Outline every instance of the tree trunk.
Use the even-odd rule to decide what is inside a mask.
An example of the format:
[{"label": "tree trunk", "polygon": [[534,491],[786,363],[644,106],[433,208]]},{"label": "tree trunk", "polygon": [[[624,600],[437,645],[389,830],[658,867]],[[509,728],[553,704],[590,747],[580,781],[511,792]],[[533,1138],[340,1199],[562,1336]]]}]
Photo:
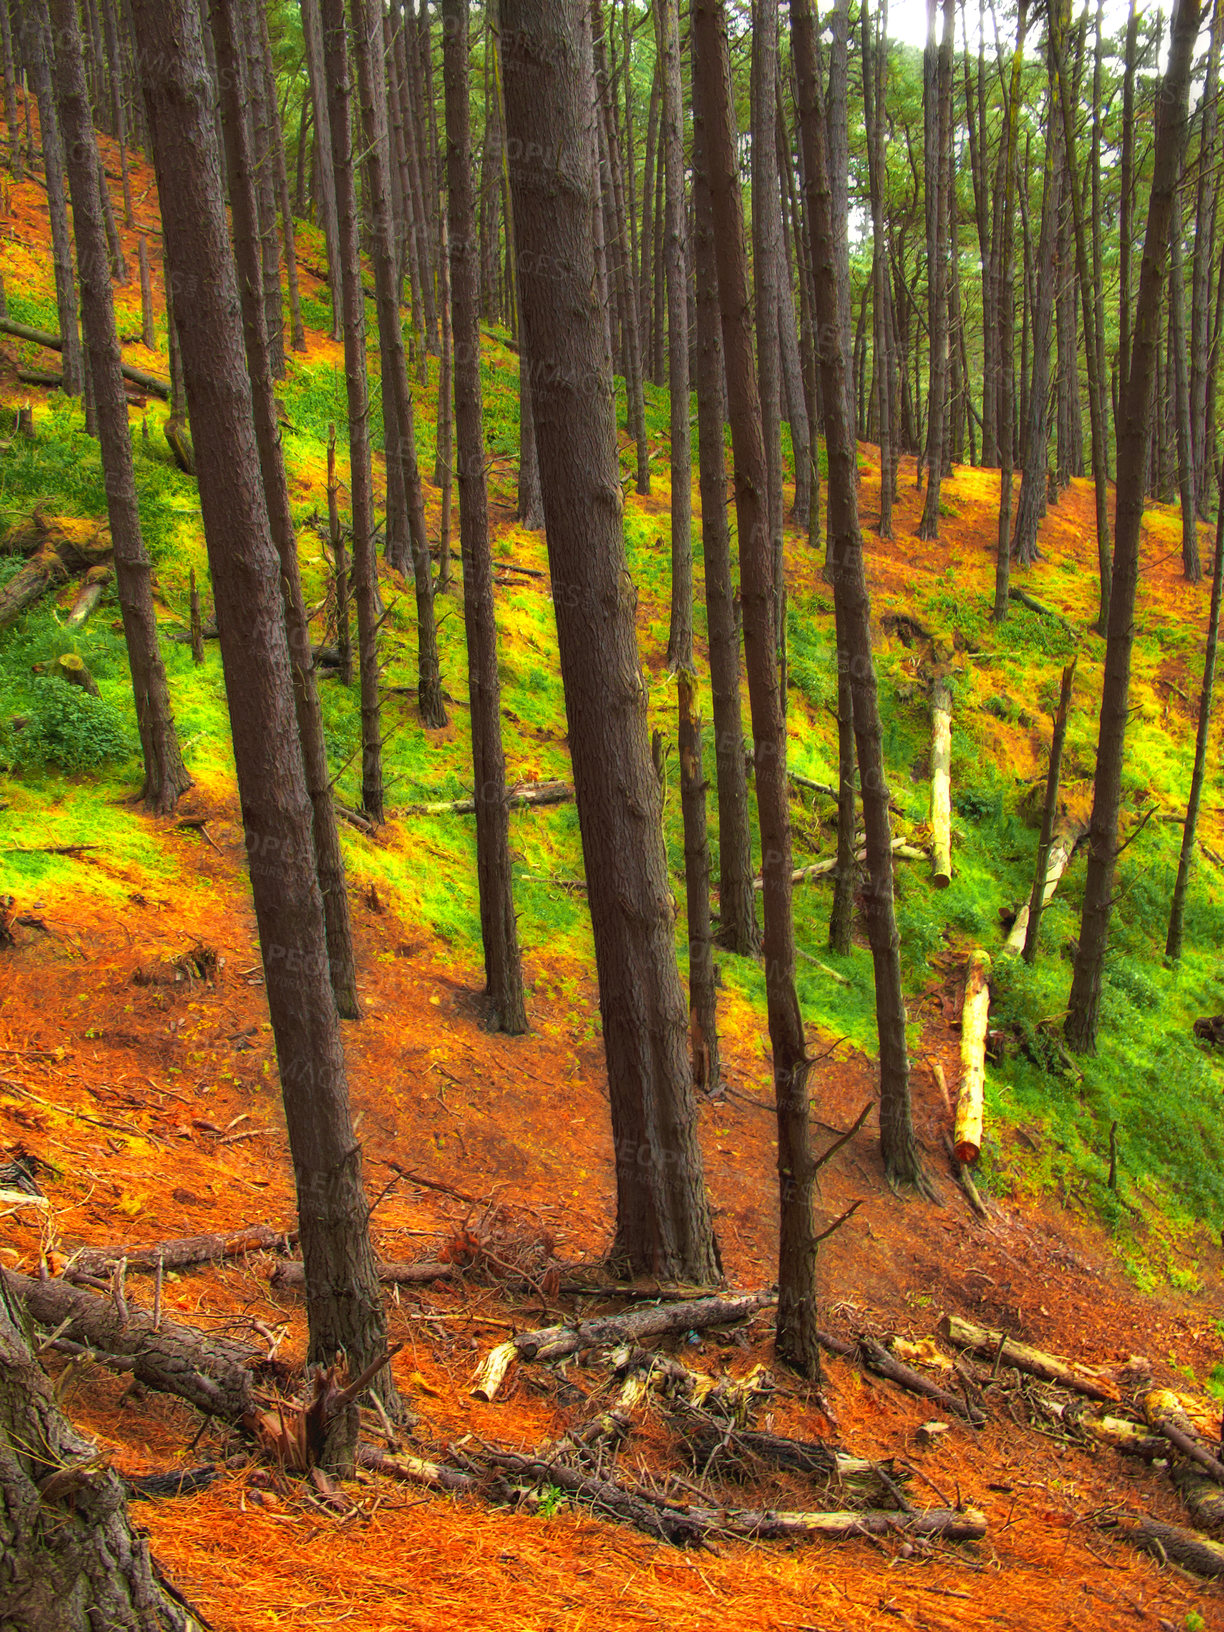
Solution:
[{"label": "tree trunk", "polygon": [[277,99],[275,75],[269,39],[266,7],[258,4],[259,56],[263,70],[263,99],[267,112],[274,187],[281,218],[283,247],[290,312],[291,348],[296,351],[305,351],[305,340],[301,311],[294,220],[290,197],[282,126]]},{"label": "tree trunk", "polygon": [[[927,211],[930,351],[926,456],[927,488],[917,536],[925,541],[939,538],[939,507],[945,455],[945,417],[947,405],[949,362],[948,240],[952,103],[952,42],[954,27],[953,0],[943,0],[942,32],[935,71],[927,74],[927,95],[936,94],[935,140],[925,153],[927,195],[929,200]],[[934,3],[928,0],[929,31],[928,54],[934,35]]]},{"label": "tree trunk", "polygon": [[805,1377],[820,1377],[816,1287],[817,1240],[813,1214],[816,1168],[810,1145],[809,1064],[796,986],[792,898],[792,853],[786,761],[786,729],[775,653],[778,616],[774,553],[768,504],[769,479],[752,345],[745,235],[736,161],[729,54],[724,7],[716,0],[695,0],[690,9],[693,57],[694,118],[703,124],[703,154],[708,171],[735,476],[745,652],[753,732],[758,814],[762,853],[766,993],[777,1113],[780,1228],[776,1354]]},{"label": "tree trunk", "polygon": [[756,957],[761,950],[755,906],[750,820],[741,707],[740,633],[736,611],[727,513],[723,405],[725,391],[714,236],[702,125],[694,126],[695,259],[697,310],[697,401],[702,540],[718,798],[720,945],[744,957]]},{"label": "tree trunk", "polygon": [[28,0],[17,18],[27,75],[38,106],[43,166],[52,241],[52,256],[63,361],[62,391],[69,396],[81,395],[84,389],[84,361],[78,324],[78,312],[67,210],[63,144],[55,109],[50,67],[52,54],[45,0]]},{"label": "tree trunk", "polygon": [[1197,530],[1196,483],[1185,311],[1184,267],[1181,213],[1179,195],[1175,190],[1171,209],[1169,297],[1170,309],[1170,348],[1173,354],[1173,390],[1175,413],[1178,483],[1181,517],[1183,574],[1188,583],[1201,583],[1202,573]]},{"label": "tree trunk", "polygon": [[295,705],[312,820],[317,872],[323,905],[331,983],[341,1018],[360,1018],[348,896],[312,654],[309,625],[301,587],[296,540],[283,459],[262,303],[256,297],[260,259],[258,212],[253,173],[253,156],[243,112],[242,0],[213,0],[213,35],[219,70],[220,100],[246,352],[262,478],[272,538],[279,558]]},{"label": "tree trunk", "polygon": [[832,340],[837,333],[836,258],[811,0],[791,0],[792,37],[798,78],[816,288],[818,324],[826,342],[821,349],[821,379],[829,469],[829,534],[835,605],[840,608],[852,685],[855,740],[860,773],[867,847],[866,920],[874,967],[881,1078],[881,1148],[886,1175],[891,1183],[908,1183],[929,1194],[913,1130],[898,936],[894,914],[889,796],[881,744],[881,730],[870,627],[870,607],[864,568],[854,479],[855,448],[844,412],[846,356]]},{"label": "tree trunk", "polygon": [[[341,1350],[355,1374],[386,1352],[386,1326],[368,1234],[368,1209],[361,1183],[361,1146],[354,1140],[338,1019],[330,985],[322,906],[315,869],[310,805],[303,773],[277,558],[270,535],[254,431],[251,393],[236,316],[239,307],[198,17],[191,0],[133,0],[133,13],[169,263],[180,289],[191,293],[176,313],[195,438],[200,496],[217,612],[240,795],[248,838],[251,881],[295,1175],[307,1289],[311,1361],[330,1364]],[[351,1468],[357,1427],[355,1406],[333,1419],[325,1455],[329,1467]]]},{"label": "tree trunk", "polygon": [[612,1257],[628,1270],[709,1283],[720,1265],[708,1204],[685,1041],[685,1007],[676,962],[661,822],[661,798],[646,735],[644,688],[638,661],[632,587],[625,563],[612,389],[596,287],[593,222],[599,207],[591,116],[592,50],[587,0],[502,0],[503,48],[511,190],[519,242],[523,328],[534,367],[533,399],[553,593],[598,972],[617,1173],[617,1228]]},{"label": "tree trunk", "polygon": [[[435,442],[436,446],[433,485],[441,489],[441,510],[438,547],[438,572],[434,590],[441,593],[449,587],[451,580],[451,545],[455,468],[455,362],[450,263],[451,256],[448,220],[444,213],[441,224],[440,303],[441,350]],[[477,385],[479,383],[479,269],[477,265],[476,329]]]},{"label": "tree trunk", "polygon": [[1075,670],[1075,660],[1063,669],[1058,707],[1055,714],[1039,843],[1022,953],[1024,961],[1030,965],[1035,962],[1038,948],[1040,921],[1045,903],[1050,853],[1058,804],[1061,762]]},{"label": "tree trunk", "polygon": [[1215,249],[1218,197],[1217,159],[1219,62],[1224,26],[1224,8],[1216,8],[1212,14],[1202,101],[1195,218],[1195,236],[1192,273],[1190,340],[1190,405],[1192,461],[1195,475],[1197,512],[1205,518],[1211,490],[1209,381],[1211,373],[1210,316],[1210,281]]},{"label": "tree trunk", "polygon": [[328,281],[332,310],[331,339],[338,342],[342,336],[342,264],[328,92],[323,52],[320,0],[301,0],[301,12],[318,162],[316,169],[316,197],[319,222],[324,234],[328,266]]},{"label": "tree trunk", "polygon": [[60,1413],[50,1382],[31,1352],[23,1314],[0,1271],[0,1603],[4,1604],[5,1626],[15,1632],[91,1632],[103,1625],[137,1632],[195,1632],[203,1626],[185,1605],[160,1586],[142,1533],[129,1522],[121,1478],[98,1453],[98,1446],[75,1431]]},{"label": "tree trunk", "polygon": [[477,872],[490,1028],[518,1035],[527,1029],[512,880],[507,799],[500,716],[500,691],[484,458],[483,414],[480,373],[479,272],[471,180],[467,5],[464,0],[442,0],[451,291],[460,530],[475,795]]},{"label": "tree trunk", "polygon": [[261,246],[262,295],[269,362],[274,380],[284,379],[286,372],[283,306],[280,276],[280,242],[278,236],[273,150],[276,111],[275,98],[269,106],[262,61],[259,14],[263,9],[262,0],[246,0],[242,41],[244,49],[244,72],[253,157]]},{"label": "tree trunk", "polygon": [[1113,900],[1134,630],[1134,611],[1144,499],[1145,445],[1150,425],[1162,286],[1166,268],[1173,203],[1185,141],[1189,75],[1200,15],[1200,0],[1180,0],[1173,20],[1168,65],[1157,104],[1152,181],[1131,355],[1123,397],[1119,455],[1113,577],[1084,905],[1065,1030],[1069,1045],[1078,1052],[1095,1052],[1103,972]]},{"label": "tree trunk", "polygon": [[769,531],[773,579],[773,603],[778,661],[782,662],[785,610],[784,522],[781,435],[781,363],[778,324],[778,311],[782,264],[780,233],[780,203],[776,140],[776,82],[778,67],[778,0],[753,0],[751,72],[751,189],[753,297],[756,322],[757,374],[765,462],[764,519]]},{"label": "tree trunk", "polygon": [[184,766],[172,714],[167,679],[159,647],[149,561],[142,538],[124,386],[98,192],[101,169],[87,90],[77,12],[73,0],[51,0],[56,48],[54,66],[60,127],[64,136],[72,198],[83,321],[97,415],[117,584],[144,766],[143,801],[155,814],[168,814],[192,782]]},{"label": "tree trunk", "polygon": [[1224,483],[1220,495],[1220,511],[1217,520],[1210,612],[1207,631],[1194,760],[1177,875],[1172,898],[1165,953],[1167,959],[1176,963],[1181,957],[1185,903],[1193,861],[1197,822],[1205,776],[1212,707],[1221,602],[1221,587],[1224,574]]},{"label": "tree trunk", "polygon": [[[396,460],[407,508],[415,588],[418,646],[418,699],[423,725],[436,729],[446,723],[437,645],[432,570],[426,531],[421,481],[415,449],[414,421],[401,326],[392,213],[389,194],[385,86],[381,75],[382,57],[370,48],[374,32],[370,0],[350,0],[354,51],[360,95],[365,149],[365,173],[369,207],[368,247],[374,270],[382,365],[384,426],[394,426],[394,437],[387,437],[387,460]],[[366,811],[382,821],[381,772],[376,808],[362,800]],[[330,9],[330,0],[325,0],[325,17]]]},{"label": "tree trunk", "polygon": [[[1135,179],[1134,97],[1138,50],[1138,0],[1130,0],[1124,50],[1122,124],[1119,181],[1119,314],[1118,318],[1119,402],[1125,399],[1126,379],[1131,357],[1131,267]],[[1120,414],[1115,414],[1115,425],[1119,472],[1122,428]]]},{"label": "tree trunk", "polygon": [[857,829],[856,766],[854,732],[853,695],[847,646],[846,620],[835,609],[838,685],[838,802],[837,847],[833,902],[830,914],[828,937],[830,950],[844,956],[852,950],[855,881],[857,869]]},{"label": "tree trunk", "polygon": [[[873,361],[877,384],[878,441],[881,468],[879,530],[881,538],[892,538],[893,467],[892,414],[887,309],[889,298],[888,262],[884,218],[884,140],[887,76],[887,0],[883,0],[878,43],[872,40],[867,4],[861,6],[863,89],[873,241],[872,280],[873,327]],[[840,929],[836,941],[848,943],[848,921],[843,934]],[[839,736],[840,740],[842,703],[839,686]],[[834,920],[840,917],[835,905]]]},{"label": "tree trunk", "polygon": [[665,171],[665,268],[667,281],[670,442],[671,596],[667,662],[668,672],[691,671],[693,663],[692,480],[684,177],[684,118],[677,0],[656,0],[656,18],[662,57],[663,99],[661,137]]},{"label": "tree trunk", "polygon": [[1012,380],[1014,348],[1014,258],[1017,140],[1025,34],[1027,21],[1027,0],[1019,0],[1016,44],[1012,56],[1003,149],[1003,203],[1000,242],[998,297],[1000,366],[998,410],[998,438],[1000,469],[1000,490],[996,552],[995,594],[992,615],[994,623],[1005,621],[1008,612],[1011,539],[1011,511],[1013,492],[1014,424]]},{"label": "tree trunk", "polygon": [[716,978],[709,898],[710,868],[701,721],[695,707],[693,676],[685,669],[677,675],[678,727],[678,748],[684,840],[689,966],[689,1025],[691,1062],[695,1087],[712,1095],[721,1087],[716,1002]]}]

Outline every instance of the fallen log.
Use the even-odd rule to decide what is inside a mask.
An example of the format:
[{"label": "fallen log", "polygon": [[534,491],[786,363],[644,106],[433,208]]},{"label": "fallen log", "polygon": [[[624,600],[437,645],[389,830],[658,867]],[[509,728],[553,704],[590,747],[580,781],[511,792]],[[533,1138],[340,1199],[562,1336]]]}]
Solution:
[{"label": "fallen log", "polygon": [[1171,1445],[1200,1467],[1219,1485],[1224,1485],[1224,1465],[1207,1447],[1176,1395],[1168,1389],[1155,1389],[1148,1392],[1143,1401],[1144,1413],[1150,1427],[1169,1441]]},{"label": "fallen log", "polygon": [[1162,1436],[1150,1432],[1144,1424],[1108,1415],[1092,1416],[1088,1414],[1082,1400],[1066,1402],[1039,1395],[1037,1402],[1040,1410],[1068,1429],[1082,1432],[1092,1439],[1125,1455],[1137,1457],[1149,1461],[1166,1458],[1169,1451],[1168,1441]]},{"label": "fallen log", "polygon": [[990,994],[989,984],[990,958],[984,951],[976,950],[970,956],[963,1002],[960,1050],[961,1080],[957,1098],[954,1128],[954,1155],[959,1162],[970,1166],[980,1155],[984,1116],[985,1051]]},{"label": "fallen log", "polygon": [[1047,897],[1046,890],[1052,896],[1058,875],[1050,882],[1050,854],[1055,834],[1062,756],[1068,721],[1076,663],[1074,658],[1062,671],[1059,702],[1055,712],[1039,842],[1022,945],[1024,961],[1031,964],[1036,960],[1040,923]]},{"label": "fallen log", "polygon": [[932,1400],[944,1411],[957,1415],[974,1427],[982,1427],[987,1420],[987,1413],[961,1396],[952,1394],[901,1361],[874,1339],[864,1335],[858,1338],[857,1353],[867,1367],[911,1392]]},{"label": "fallen log", "polygon": [[202,1412],[235,1421],[253,1407],[251,1368],[261,1359],[257,1351],[228,1339],[208,1337],[185,1325],[156,1319],[116,1297],[102,1297],[58,1279],[42,1281],[11,1270],[1,1270],[10,1288],[24,1303],[32,1319],[63,1341],[95,1355],[100,1363],[127,1371],[148,1387],[180,1397]]},{"label": "fallen log", "polygon": [[1133,1521],[1115,1520],[1101,1527],[1111,1530],[1132,1544],[1152,1554],[1163,1563],[1172,1562],[1210,1580],[1224,1577],[1224,1546],[1184,1529],[1144,1515]]},{"label": "fallen log", "polygon": [[396,1480],[443,1491],[450,1494],[465,1494],[478,1495],[482,1493],[482,1482],[477,1476],[422,1458],[400,1453],[392,1455],[363,1442],[358,1446],[357,1459],[360,1466],[368,1470]]},{"label": "fallen log", "polygon": [[[1054,829],[1048,851],[1041,900],[1042,909],[1048,905],[1077,847],[1087,830],[1082,822],[1065,815]],[[1024,948],[1032,912],[1032,897],[1020,907],[1002,949],[1009,954],[1018,954]]]},{"label": "fallen log", "polygon": [[64,1278],[71,1281],[84,1276],[93,1277],[108,1276],[114,1264],[123,1261],[127,1273],[181,1269],[216,1262],[257,1250],[282,1250],[296,1242],[298,1231],[277,1230],[269,1226],[252,1226],[234,1232],[173,1239],[151,1245],[104,1248],[86,1248],[76,1253],[64,1272]]},{"label": "fallen log", "polygon": [[479,1462],[523,1482],[555,1487],[607,1514],[640,1530],[656,1540],[679,1546],[699,1546],[706,1540],[710,1526],[681,1508],[576,1467],[562,1460],[505,1452],[483,1448],[476,1459],[469,1451],[466,1460]]},{"label": "fallen log", "polygon": [[111,561],[112,549],[109,529],[94,522],[50,515],[37,506],[31,516],[15,524],[0,542],[0,555],[22,555],[28,559],[0,592],[0,629],[10,626],[48,591],[66,582],[71,577]]},{"label": "fallen log", "polygon": [[1019,1342],[998,1331],[981,1328],[955,1315],[945,1315],[938,1328],[941,1335],[956,1347],[994,1361],[997,1356],[1002,1364],[1100,1401],[1113,1402],[1120,1399],[1119,1389],[1111,1380],[1089,1369]]},{"label": "fallen log", "polygon": [[687,1513],[710,1531],[742,1539],[849,1540],[869,1536],[937,1537],[950,1541],[980,1540],[988,1533],[985,1515],[977,1509],[877,1510],[840,1511],[821,1513],[764,1510],[760,1512],[690,1508]]},{"label": "fallen log", "polygon": [[946,679],[940,676],[934,683],[931,708],[932,720],[930,823],[932,839],[932,884],[937,890],[950,886],[952,872],[950,848],[951,801],[950,796],[951,730],[951,695]]},{"label": "fallen log", "polygon": [[1192,1467],[1180,1467],[1173,1470],[1172,1476],[1173,1482],[1196,1528],[1224,1534],[1224,1492],[1212,1477]]},{"label": "fallen log", "polygon": [[910,1471],[897,1469],[891,1461],[882,1464],[853,1455],[821,1441],[807,1441],[761,1432],[723,1428],[712,1421],[696,1418],[681,1423],[688,1437],[695,1470],[701,1473],[712,1472],[724,1477],[753,1479],[759,1477],[762,1467],[807,1475],[825,1484],[834,1484],[857,1500],[876,1505],[895,1499],[896,1487],[911,1479]]},{"label": "fallen log", "polygon": [[[62,338],[54,333],[33,328],[6,317],[0,316],[0,333],[5,333],[51,350],[62,351]],[[145,371],[124,363],[121,366],[124,377],[163,399],[168,399],[170,395],[170,383]]]},{"label": "fallen log", "polygon": [[[792,871],[792,884],[811,882],[830,875],[836,869],[836,857],[831,857]],[[927,852],[903,839],[894,837],[890,846],[894,857],[906,860],[927,860]],[[865,847],[860,845],[856,848],[855,857],[856,863],[864,861],[866,854]],[[763,891],[763,879],[759,876],[754,879],[754,889],[758,892]]]},{"label": "fallen log", "polygon": [[[532,784],[522,784],[508,791],[506,801],[507,808],[556,805],[570,801],[573,797],[572,786],[562,781],[549,781]],[[433,815],[452,814],[475,814],[476,802],[473,797],[448,801],[414,804],[403,807],[405,814]]]},{"label": "fallen log", "polygon": [[112,577],[111,568],[105,564],[91,568],[86,574],[84,583],[65,622],[67,628],[80,628],[96,608]]},{"label": "fallen log", "polygon": [[[463,1267],[453,1262],[428,1260],[419,1262],[386,1262],[378,1265],[378,1278],[383,1285],[423,1285],[442,1279],[455,1278]],[[276,1265],[271,1276],[271,1285],[275,1288],[297,1288],[305,1285],[304,1263],[297,1260],[284,1260]]]},{"label": "fallen log", "polygon": [[1009,598],[1037,614],[1056,622],[1078,640],[1080,632],[1066,617],[1042,603],[1022,589],[1012,586],[1009,590]]}]

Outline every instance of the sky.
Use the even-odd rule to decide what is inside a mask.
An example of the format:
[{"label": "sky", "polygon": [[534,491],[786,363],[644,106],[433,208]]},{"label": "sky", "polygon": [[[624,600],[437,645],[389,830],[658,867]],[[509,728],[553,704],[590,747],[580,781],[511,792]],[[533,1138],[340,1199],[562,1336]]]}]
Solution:
[{"label": "sky", "polygon": [[[927,0],[889,0],[888,29],[890,37],[920,47],[925,43],[927,23]],[[1129,8],[1128,0],[1105,0],[1105,30],[1107,35],[1118,33],[1125,27]],[[964,7],[970,42],[975,48],[977,41],[978,5],[968,0]],[[1139,9],[1146,14],[1159,9],[1167,14],[1171,9],[1171,0],[1138,0]],[[993,41],[993,28],[990,18],[991,6],[986,0],[987,39]],[[961,36],[961,0],[957,0],[956,37],[959,44]],[[996,2],[996,9],[1000,14],[1000,27],[1003,32],[1009,31],[1003,20],[1003,5]],[[1073,14],[1078,12],[1084,0],[1072,0]],[[1092,15],[1095,20],[1095,0],[1090,0]],[[1009,5],[1006,9],[1010,12],[1015,8]]]}]

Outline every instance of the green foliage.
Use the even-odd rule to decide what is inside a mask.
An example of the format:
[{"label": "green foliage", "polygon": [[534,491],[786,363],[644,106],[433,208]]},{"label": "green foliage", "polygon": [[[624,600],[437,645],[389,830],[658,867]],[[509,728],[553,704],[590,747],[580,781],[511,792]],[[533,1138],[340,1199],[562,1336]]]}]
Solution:
[{"label": "green foliage", "polygon": [[30,684],[28,713],[0,726],[0,755],[10,768],[39,769],[52,765],[70,774],[91,770],[107,761],[125,757],[132,752],[133,739],[125,721],[112,705],[56,678],[38,675]]}]

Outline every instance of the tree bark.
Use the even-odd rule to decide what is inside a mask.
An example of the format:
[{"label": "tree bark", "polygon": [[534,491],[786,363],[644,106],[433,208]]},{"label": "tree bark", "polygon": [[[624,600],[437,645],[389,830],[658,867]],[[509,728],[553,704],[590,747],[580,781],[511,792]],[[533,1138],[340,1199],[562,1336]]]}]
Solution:
[{"label": "tree bark", "polygon": [[513,893],[505,771],[500,715],[500,692],[485,470],[480,360],[478,247],[472,194],[468,64],[468,10],[465,0],[443,0],[442,8],[455,406],[461,546],[475,797],[477,873],[490,1028],[518,1035],[528,1029]]},{"label": "tree bark", "polygon": [[342,336],[342,264],[328,92],[323,50],[320,0],[301,0],[301,13],[318,160],[315,178],[319,222],[324,234],[328,266],[328,281],[332,310],[331,339],[338,342]]},{"label": "tree bark", "polygon": [[1078,1052],[1095,1053],[1104,964],[1113,900],[1134,630],[1134,612],[1144,500],[1145,448],[1150,424],[1162,288],[1166,269],[1173,202],[1185,141],[1189,75],[1200,15],[1200,0],[1180,0],[1173,20],[1168,65],[1157,104],[1153,173],[1131,355],[1122,404],[1122,436],[1119,451],[1113,577],[1084,905],[1065,1030],[1069,1045]]},{"label": "tree bark", "polygon": [[305,339],[301,312],[294,219],[290,196],[282,124],[277,100],[275,76],[268,29],[266,8],[261,4],[257,8],[259,35],[259,58],[263,71],[263,101],[267,111],[274,187],[281,218],[282,238],[290,313],[291,348],[296,351],[305,351]]},{"label": "tree bark", "polygon": [[852,687],[855,740],[861,779],[868,871],[864,890],[867,930],[873,958],[881,1075],[881,1153],[890,1183],[905,1183],[929,1193],[913,1129],[898,935],[894,913],[889,795],[882,752],[881,729],[870,628],[870,612],[855,491],[855,446],[844,411],[846,361],[841,347],[836,344],[837,276],[813,16],[810,0],[791,0],[792,39],[799,83],[799,117],[803,139],[814,264],[817,320],[823,340],[820,356],[823,409],[829,466],[829,536],[835,603],[843,620]]},{"label": "tree bark", "polygon": [[687,259],[685,251],[684,132],[678,0],[657,0],[656,12],[662,59],[663,99],[661,136],[665,173],[665,267],[667,283],[670,438],[671,602],[667,657],[668,672],[691,671],[693,663],[692,464],[691,451]]},{"label": "tree bark", "polygon": [[718,1275],[719,1258],[708,1205],[685,1042],[685,1007],[676,962],[661,824],[660,793],[647,741],[644,686],[638,662],[632,586],[625,563],[612,391],[595,271],[596,159],[591,121],[592,51],[587,0],[502,0],[503,48],[511,191],[519,240],[523,327],[533,367],[533,398],[550,565],[577,801],[588,883],[608,1073],[617,1179],[617,1228],[612,1257],[627,1269],[708,1283]]},{"label": "tree bark", "polygon": [[778,610],[768,464],[762,429],[762,412],[753,360],[744,223],[736,163],[729,53],[724,6],[716,0],[695,0],[690,11],[693,51],[694,118],[701,120],[714,232],[728,399],[734,458],[745,651],[753,733],[758,815],[762,853],[766,993],[777,1114],[780,1227],[778,1312],[775,1343],[777,1356],[810,1380],[820,1377],[816,1291],[815,1164],[810,1145],[809,1063],[796,986],[792,894],[792,853],[786,761],[786,731],[776,653]]},{"label": "tree bark", "polygon": [[1030,965],[1035,962],[1038,947],[1040,922],[1045,903],[1050,854],[1058,803],[1062,750],[1065,740],[1075,669],[1075,660],[1063,669],[1059,701],[1055,715],[1040,835],[1032,890],[1030,896],[1027,922],[1023,944],[1023,960]]},{"label": "tree bark", "polygon": [[[176,315],[196,446],[198,479],[218,620],[254,900],[297,1190],[303,1256],[308,1268],[309,1358],[329,1365],[342,1350],[355,1374],[386,1353],[386,1326],[368,1234],[368,1210],[361,1183],[361,1149],[354,1139],[338,1020],[329,978],[322,906],[315,870],[310,805],[303,772],[277,558],[270,533],[254,431],[251,393],[236,316],[239,308],[197,12],[189,0],[133,0],[133,15],[169,263],[182,295]],[[325,1461],[335,1469],[351,1468],[357,1428],[355,1406],[331,1423]]]},{"label": "tree bark", "polygon": [[1001,164],[1003,168],[1003,206],[1000,238],[998,300],[1000,368],[998,383],[998,435],[1000,470],[1000,491],[996,551],[995,594],[992,615],[994,623],[1005,621],[1008,612],[1011,541],[1011,511],[1013,494],[1014,418],[1012,385],[1014,346],[1014,258],[1017,142],[1027,8],[1026,0],[1019,0],[1016,44],[1012,55]]},{"label": "tree bark", "polygon": [[784,663],[785,575],[781,424],[781,362],[778,321],[782,258],[776,138],[776,82],[778,67],[778,0],[753,0],[751,70],[751,189],[753,298],[756,324],[757,376],[765,464],[764,515],[769,532],[772,563],[775,640],[779,664]]},{"label": "tree bark", "polygon": [[301,584],[296,539],[284,465],[262,303],[257,298],[260,251],[252,150],[243,113],[242,0],[212,0],[214,41],[219,70],[220,99],[247,362],[251,386],[262,479],[272,537],[279,558],[294,697],[308,795],[310,799],[316,864],[323,905],[332,988],[341,1018],[360,1018],[349,904],[312,653],[309,625]]},{"label": "tree bark", "polygon": [[192,782],[184,766],[173,718],[165,670],[159,647],[150,566],[142,538],[128,418],[104,233],[97,199],[101,169],[86,84],[77,12],[72,0],[51,0],[55,43],[54,68],[60,126],[64,137],[72,197],[83,320],[103,463],[115,570],[144,768],[141,799],[155,814],[168,814]]},{"label": "tree bark", "polygon": [[[925,152],[926,189],[929,200],[927,210],[930,362],[929,371],[926,456],[927,486],[917,537],[926,540],[939,538],[939,507],[945,455],[945,417],[947,405],[949,360],[948,235],[950,186],[949,157],[951,149],[953,0],[943,0],[942,31],[937,60],[927,72],[927,94],[936,96],[934,139]],[[934,0],[928,0],[928,55],[934,38]]]},{"label": "tree bark", "polygon": [[1189,583],[1201,583],[1202,573],[1197,530],[1196,484],[1185,312],[1184,263],[1179,192],[1174,190],[1170,227],[1169,325],[1170,346],[1173,356],[1173,388],[1175,416],[1178,484],[1181,522],[1183,575]]}]

